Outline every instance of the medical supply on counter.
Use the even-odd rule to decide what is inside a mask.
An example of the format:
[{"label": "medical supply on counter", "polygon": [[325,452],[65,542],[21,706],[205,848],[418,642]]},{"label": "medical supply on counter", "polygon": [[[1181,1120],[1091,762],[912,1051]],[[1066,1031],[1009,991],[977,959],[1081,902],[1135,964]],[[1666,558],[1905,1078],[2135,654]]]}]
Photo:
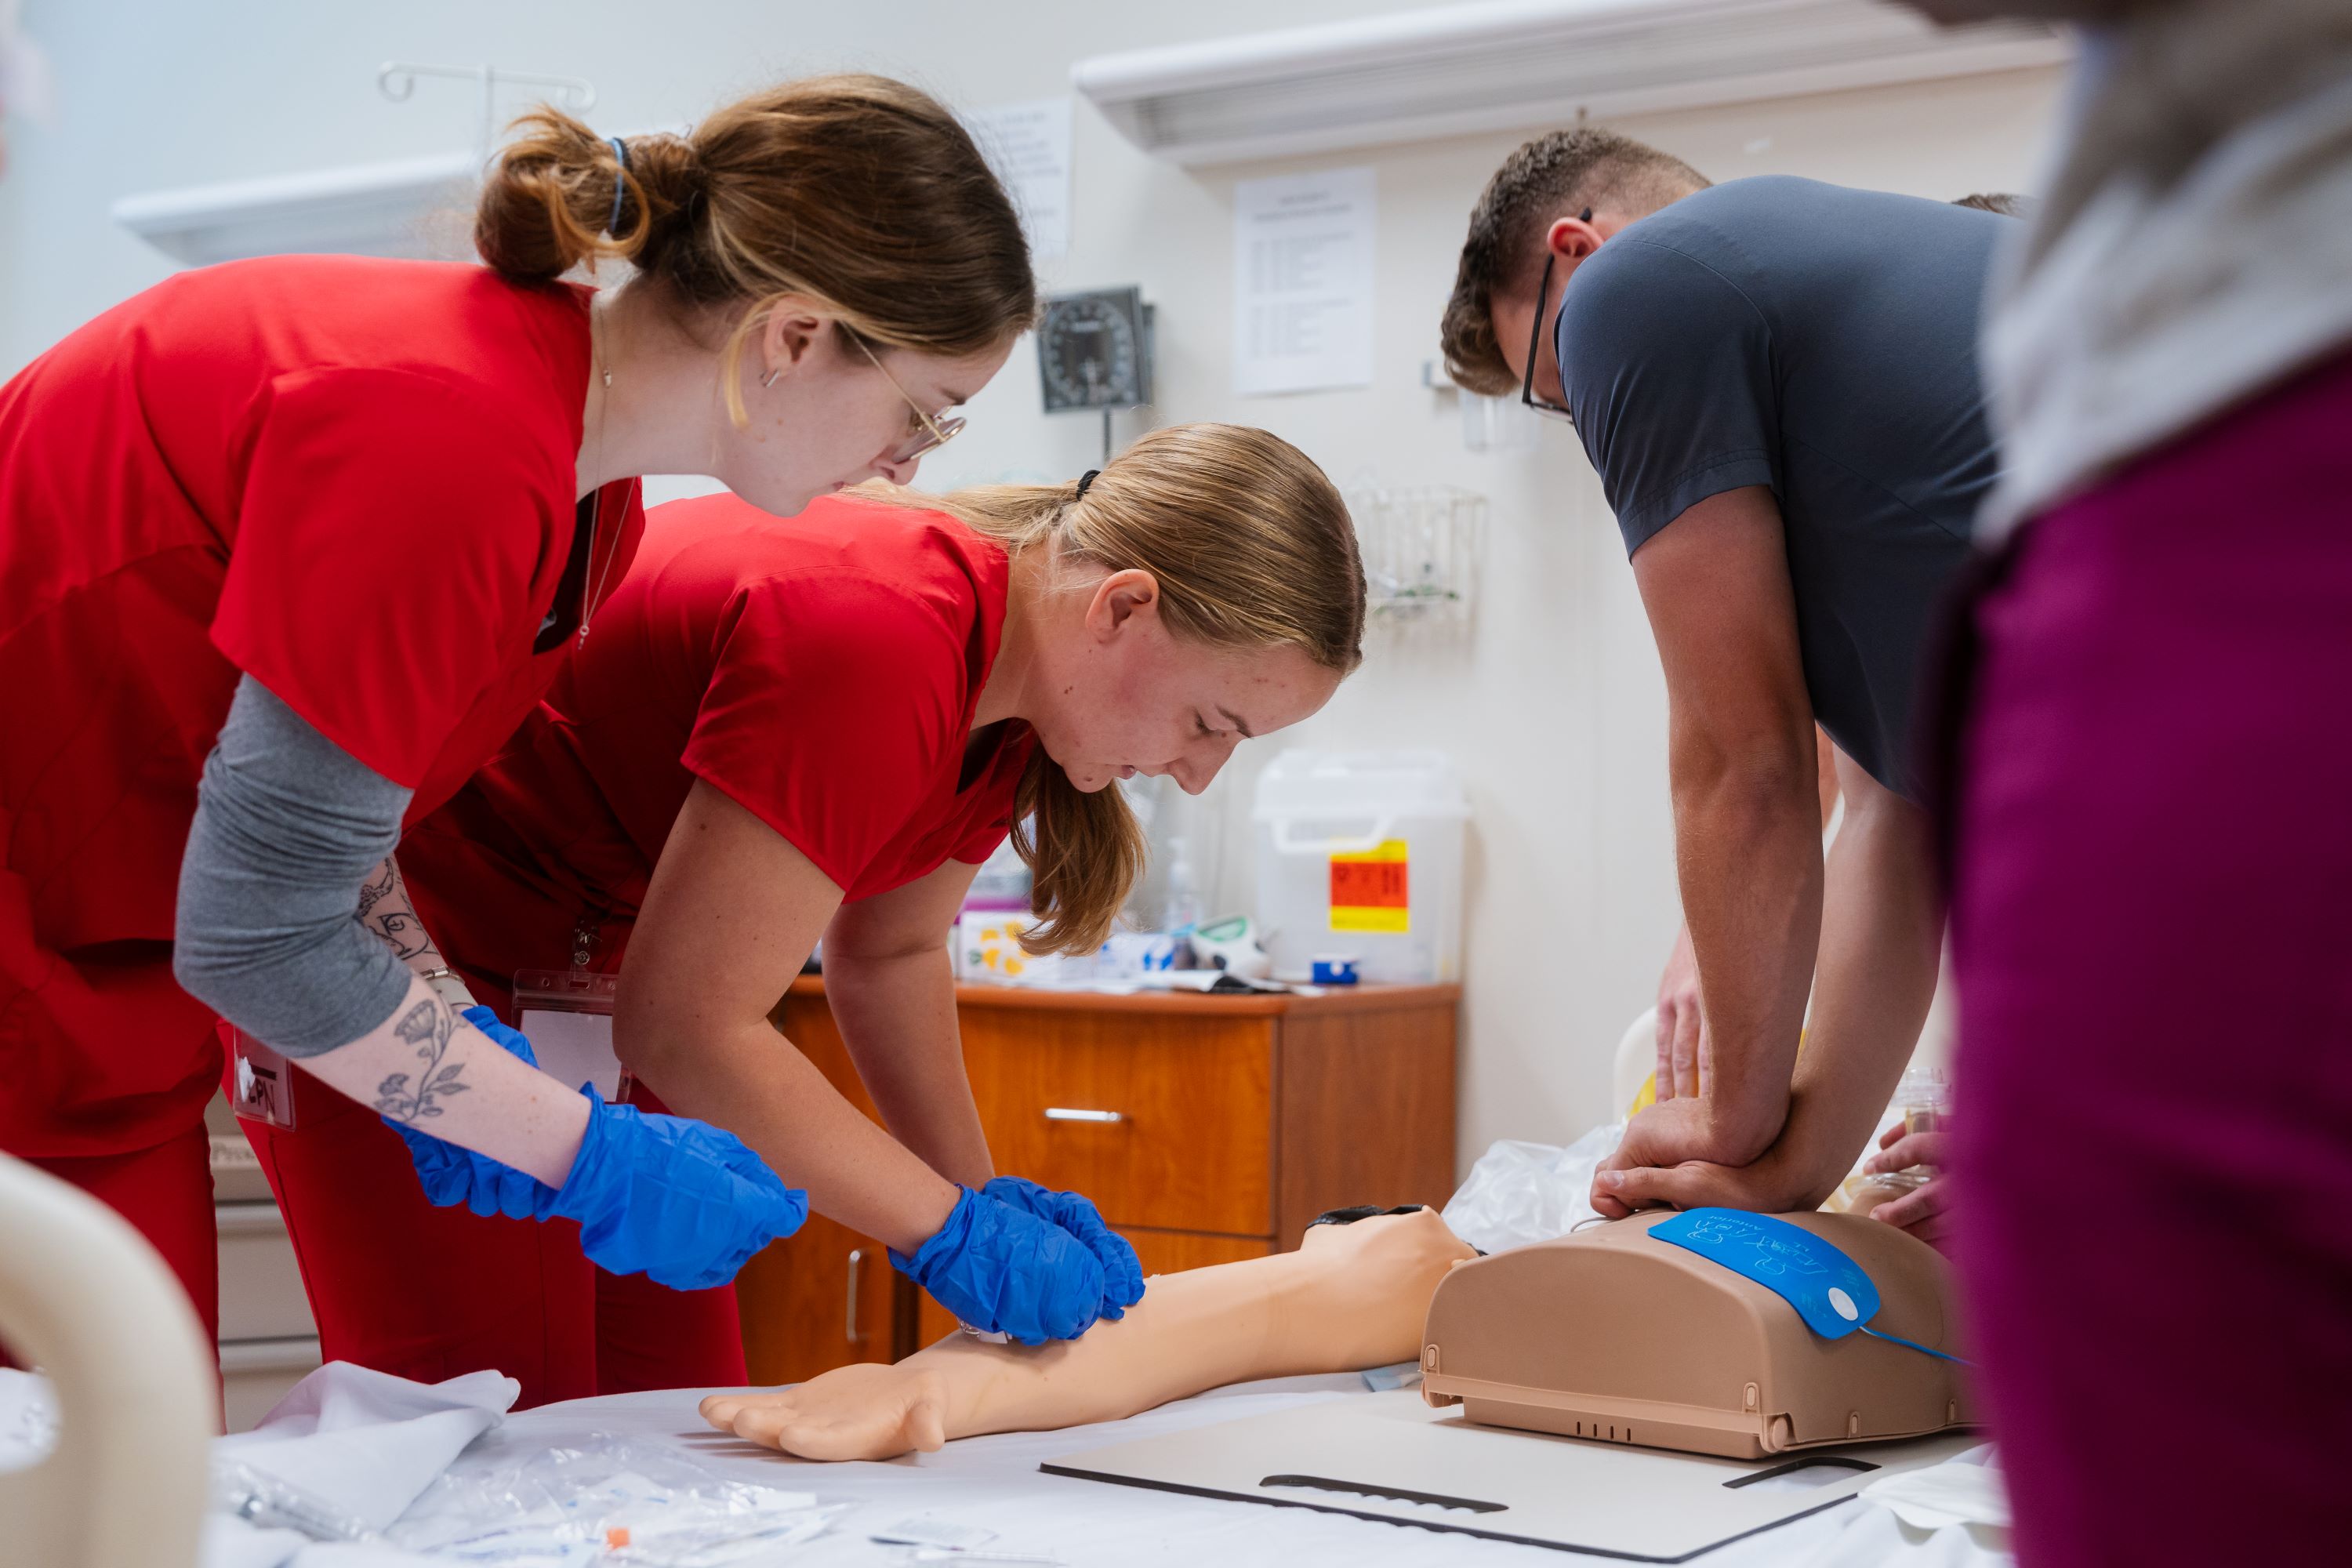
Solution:
[{"label": "medical supply on counter", "polygon": [[1028,954],[1020,945],[1020,937],[1036,922],[1024,907],[1021,910],[967,913],[957,923],[953,950],[957,979],[978,983],[998,982],[1054,985],[1078,984],[1095,977],[1098,964],[1098,954]]},{"label": "medical supply on counter", "polygon": [[986,912],[1027,911],[1031,909],[1033,876],[1009,837],[995,849],[975,873],[961,906],[964,912]]},{"label": "medical supply on counter", "polygon": [[1359,983],[1358,961],[1351,955],[1318,955],[1312,961],[1310,979],[1312,984],[1319,985],[1353,985]]},{"label": "medical supply on counter", "polygon": [[1113,931],[1097,958],[1097,974],[1107,979],[1126,979],[1171,971],[1179,967],[1180,959],[1189,954],[1185,937],[1172,932]]},{"label": "medical supply on counter", "polygon": [[1247,915],[1234,915],[1206,921],[1194,927],[1188,936],[1198,966],[1229,973],[1245,979],[1265,979],[1271,974],[1271,959],[1260,943],[1260,927]]},{"label": "medical supply on counter", "polygon": [[1170,840],[1170,862],[1160,929],[1169,931],[1186,931],[1197,925],[1202,918],[1202,902],[1198,879],[1192,858],[1188,836],[1175,835]]},{"label": "medical supply on counter", "polygon": [[1434,751],[1321,752],[1293,748],[1280,752],[1258,778],[1254,805],[1257,921],[1277,979],[1306,981],[1317,953],[1330,952],[1339,935],[1357,957],[1361,980],[1414,984],[1455,981],[1461,973],[1463,884],[1468,805],[1459,772],[1448,757]]},{"label": "medical supply on counter", "polygon": [[[1693,1211],[1717,1225],[1754,1226],[1746,1241],[1770,1257],[1756,1270],[1727,1268],[1719,1255],[1741,1238],[1723,1236],[1711,1257],[1686,1245],[1691,1215],[1651,1211],[1458,1266],[1436,1288],[1424,1329],[1423,1394],[1433,1405],[1461,1404],[1473,1423],[1748,1459],[1829,1445],[1924,1436],[1970,1424],[1970,1400],[1952,1352],[1956,1301],[1948,1267],[1932,1248],[1899,1230],[1853,1215],[1799,1213],[1772,1221],[1826,1242],[1876,1293],[1880,1304],[1865,1311],[1851,1280],[1828,1270],[1816,1249],[1775,1246],[1781,1231],[1730,1211]],[[1788,1298],[1758,1280],[1776,1270],[1814,1280],[1813,1319],[1851,1326],[1868,1320],[1879,1334],[1822,1338]],[[1654,1228],[1685,1226],[1683,1246],[1652,1237]]]}]

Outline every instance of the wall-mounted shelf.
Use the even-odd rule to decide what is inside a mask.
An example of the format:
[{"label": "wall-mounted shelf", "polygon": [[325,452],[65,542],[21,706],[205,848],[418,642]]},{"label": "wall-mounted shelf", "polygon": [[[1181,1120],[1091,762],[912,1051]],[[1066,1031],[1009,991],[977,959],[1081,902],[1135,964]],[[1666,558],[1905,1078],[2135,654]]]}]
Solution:
[{"label": "wall-mounted shelf", "polygon": [[431,252],[427,219],[436,211],[470,205],[481,165],[476,154],[456,153],[126,196],[111,208],[115,220],[175,259],[195,266],[273,254],[331,252],[413,258]]},{"label": "wall-mounted shelf", "polygon": [[581,112],[595,104],[593,85],[577,79],[505,70],[494,66],[446,66],[392,61],[378,68],[377,86],[383,98],[407,101],[420,78],[457,79],[476,86],[476,146],[469,151],[131,195],[112,206],[114,219],[174,259],[197,266],[268,255],[334,253],[409,258],[467,253],[463,226],[436,223],[444,214],[469,212],[492,149],[499,89],[517,86],[544,89],[552,102]]},{"label": "wall-mounted shelf", "polygon": [[1745,101],[2052,64],[2067,58],[2068,44],[2051,26],[2007,21],[1943,29],[1881,0],[1496,0],[1094,58],[1073,67],[1072,84],[1142,150],[1189,166],[1310,153],[1608,116]]}]

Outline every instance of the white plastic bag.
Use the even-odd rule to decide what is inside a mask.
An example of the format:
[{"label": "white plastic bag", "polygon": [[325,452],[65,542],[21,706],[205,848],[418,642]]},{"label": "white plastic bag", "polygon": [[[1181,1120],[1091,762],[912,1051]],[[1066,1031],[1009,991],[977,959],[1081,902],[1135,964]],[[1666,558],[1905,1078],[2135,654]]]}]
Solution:
[{"label": "white plastic bag", "polygon": [[1587,1200],[1597,1165],[1619,1146],[1626,1123],[1619,1121],[1594,1128],[1565,1149],[1527,1142],[1499,1141],[1490,1146],[1443,1211],[1443,1217],[1457,1237],[1488,1253],[1564,1236],[1582,1222],[1599,1217]]}]

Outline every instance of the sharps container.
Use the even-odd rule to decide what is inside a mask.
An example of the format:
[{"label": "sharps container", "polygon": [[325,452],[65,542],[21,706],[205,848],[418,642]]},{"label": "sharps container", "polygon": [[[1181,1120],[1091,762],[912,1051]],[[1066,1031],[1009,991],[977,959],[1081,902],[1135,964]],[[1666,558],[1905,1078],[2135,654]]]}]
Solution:
[{"label": "sharps container", "polygon": [[1465,843],[1469,809],[1459,772],[1445,754],[1433,751],[1338,752],[1292,749],[1282,752],[1258,778],[1254,805],[1257,914],[1276,979],[1307,981],[1317,957],[1352,956],[1363,981],[1398,983],[1451,982],[1460,978]]}]

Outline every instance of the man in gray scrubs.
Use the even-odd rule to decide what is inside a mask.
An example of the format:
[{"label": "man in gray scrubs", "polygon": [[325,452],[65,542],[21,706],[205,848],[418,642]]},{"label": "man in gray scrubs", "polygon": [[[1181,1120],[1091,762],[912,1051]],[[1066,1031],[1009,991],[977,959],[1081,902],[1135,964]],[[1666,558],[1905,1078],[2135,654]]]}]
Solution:
[{"label": "man in gray scrubs", "polygon": [[[1604,1214],[1660,1203],[1785,1210],[1813,1207],[1836,1186],[1870,1135],[1916,1039],[1935,984],[1942,928],[1909,762],[1910,721],[1923,647],[1940,591],[1967,555],[1969,521],[1996,469],[1974,363],[1979,306],[2004,217],[1942,203],[1772,176],[1713,186],[1680,160],[1605,131],[1582,128],[1539,137],[1511,155],[1475,207],[1443,329],[1447,362],[1457,382],[1573,422],[1616,514],[1665,668],[1679,879],[1705,1022],[1696,1076],[1677,1086],[1667,1073],[1593,1191]],[[1834,742],[1846,816],[1824,866],[1816,783],[1815,721]]]}]

